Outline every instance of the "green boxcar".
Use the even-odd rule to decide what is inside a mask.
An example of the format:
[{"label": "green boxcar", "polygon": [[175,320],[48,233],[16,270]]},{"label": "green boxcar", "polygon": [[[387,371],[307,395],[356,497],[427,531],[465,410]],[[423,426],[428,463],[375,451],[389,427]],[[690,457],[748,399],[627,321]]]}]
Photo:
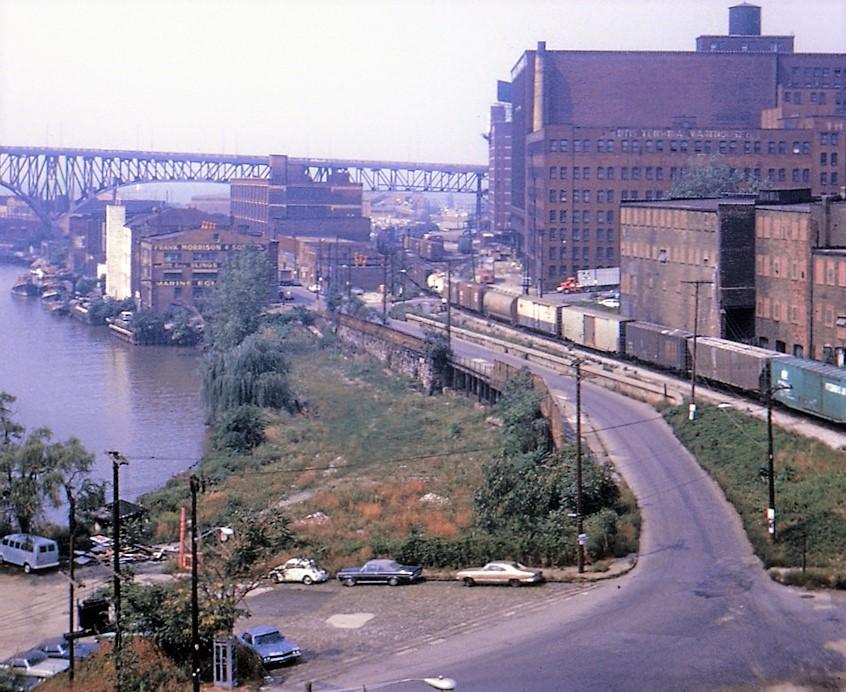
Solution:
[{"label": "green boxcar", "polygon": [[774,398],[788,407],[803,411],[839,423],[846,423],[846,369],[803,359],[788,357],[772,361],[771,366],[771,385],[774,390]]}]

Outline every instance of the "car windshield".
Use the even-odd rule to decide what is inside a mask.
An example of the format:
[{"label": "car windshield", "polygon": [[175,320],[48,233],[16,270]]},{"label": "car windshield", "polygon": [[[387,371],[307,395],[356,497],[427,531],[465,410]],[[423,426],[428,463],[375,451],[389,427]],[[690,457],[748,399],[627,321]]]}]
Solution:
[{"label": "car windshield", "polygon": [[31,666],[46,660],[47,656],[42,652],[32,652],[21,658],[25,666]]},{"label": "car windshield", "polygon": [[254,639],[254,643],[257,645],[266,645],[271,644],[282,641],[284,639],[279,632],[274,632],[265,634],[261,635],[257,635]]}]

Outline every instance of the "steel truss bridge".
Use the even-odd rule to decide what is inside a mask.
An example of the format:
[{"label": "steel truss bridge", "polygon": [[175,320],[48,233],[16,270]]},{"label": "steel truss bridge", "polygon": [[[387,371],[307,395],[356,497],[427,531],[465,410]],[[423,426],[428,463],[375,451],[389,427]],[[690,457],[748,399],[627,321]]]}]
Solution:
[{"label": "steel truss bridge", "polygon": [[[72,211],[81,203],[102,192],[129,185],[157,182],[207,182],[226,183],[237,178],[267,178],[270,174],[270,157],[264,156],[84,149],[0,146],[0,183],[29,205],[46,225],[60,214]],[[352,181],[359,183],[368,191],[404,191],[470,193],[476,195],[476,209],[478,218],[482,196],[486,193],[487,171],[486,166],[383,161],[303,158],[288,157],[289,163],[303,165],[314,182],[326,182],[334,172],[346,171]]]}]

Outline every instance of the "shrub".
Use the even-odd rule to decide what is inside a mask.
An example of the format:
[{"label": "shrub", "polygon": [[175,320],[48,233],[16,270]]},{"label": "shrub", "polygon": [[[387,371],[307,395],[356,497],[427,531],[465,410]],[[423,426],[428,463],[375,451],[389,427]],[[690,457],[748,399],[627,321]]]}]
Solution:
[{"label": "shrub", "polygon": [[243,405],[236,408],[226,411],[221,417],[215,429],[213,441],[216,450],[225,450],[241,454],[250,452],[264,442],[264,432],[266,421],[260,409],[253,405]]}]

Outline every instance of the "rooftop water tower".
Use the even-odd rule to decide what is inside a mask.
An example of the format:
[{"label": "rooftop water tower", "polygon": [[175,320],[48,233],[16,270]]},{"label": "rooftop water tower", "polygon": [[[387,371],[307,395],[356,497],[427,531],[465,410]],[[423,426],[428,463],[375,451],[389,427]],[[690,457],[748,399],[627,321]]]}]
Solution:
[{"label": "rooftop water tower", "polygon": [[744,2],[729,8],[729,35],[757,36],[761,35],[761,7]]}]

